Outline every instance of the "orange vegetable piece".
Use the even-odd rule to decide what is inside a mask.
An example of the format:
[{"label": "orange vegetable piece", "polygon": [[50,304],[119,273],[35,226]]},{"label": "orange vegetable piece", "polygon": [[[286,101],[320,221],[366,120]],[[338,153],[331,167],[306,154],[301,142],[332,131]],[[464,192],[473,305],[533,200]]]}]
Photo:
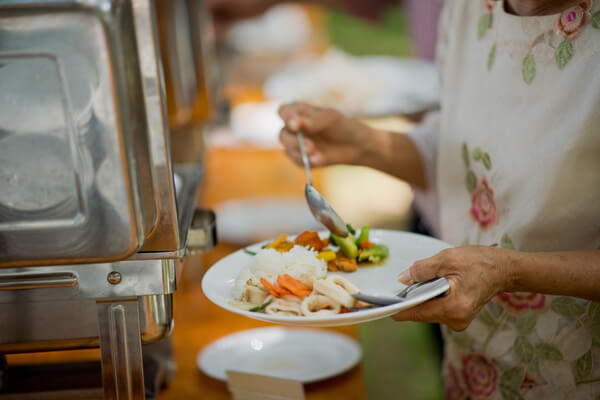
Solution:
[{"label": "orange vegetable piece", "polygon": [[289,290],[292,294],[297,296],[301,298],[309,296],[311,292],[310,288],[305,285],[288,274],[287,274],[277,276],[277,281],[280,286],[285,289]]},{"label": "orange vegetable piece", "polygon": [[281,235],[271,243],[269,244],[265,247],[266,249],[275,248],[287,239],[287,235],[285,234],[283,234]]},{"label": "orange vegetable piece", "polygon": [[360,247],[363,249],[367,249],[374,245],[373,244],[373,243],[369,241],[364,241],[360,243]]},{"label": "orange vegetable piece", "polygon": [[265,279],[264,278],[260,278],[260,281],[266,289],[267,288],[270,294],[277,298],[281,297],[281,295],[278,291],[276,287],[270,283]]},{"label": "orange vegetable piece", "polygon": [[324,244],[320,238],[318,232],[309,231],[305,231],[298,235],[295,240],[295,243],[300,245],[309,247],[317,251],[319,251],[326,246]]}]

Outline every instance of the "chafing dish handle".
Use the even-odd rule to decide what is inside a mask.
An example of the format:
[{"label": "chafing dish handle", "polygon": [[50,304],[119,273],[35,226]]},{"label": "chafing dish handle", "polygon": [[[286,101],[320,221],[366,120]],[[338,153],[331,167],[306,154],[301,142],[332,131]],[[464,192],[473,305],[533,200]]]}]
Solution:
[{"label": "chafing dish handle", "polygon": [[0,277],[0,290],[15,290],[32,289],[49,288],[72,287],[76,286],[78,282],[77,274],[66,272],[61,272],[59,273],[35,273],[31,274],[27,273],[10,275],[7,275]]},{"label": "chafing dish handle", "polygon": [[200,209],[196,209],[195,208],[187,238],[185,253],[186,256],[196,254],[207,251],[213,248],[217,243],[216,216],[212,210]]}]

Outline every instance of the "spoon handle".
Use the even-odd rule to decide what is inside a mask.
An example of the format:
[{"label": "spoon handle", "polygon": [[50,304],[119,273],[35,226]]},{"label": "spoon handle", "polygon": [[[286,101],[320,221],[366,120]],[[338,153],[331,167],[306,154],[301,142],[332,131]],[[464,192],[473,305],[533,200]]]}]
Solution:
[{"label": "spoon handle", "polygon": [[298,142],[300,149],[302,157],[303,162],[306,170],[308,182],[308,186],[312,186],[312,178],[310,169],[309,162],[306,152],[302,133],[298,132],[297,135]]}]

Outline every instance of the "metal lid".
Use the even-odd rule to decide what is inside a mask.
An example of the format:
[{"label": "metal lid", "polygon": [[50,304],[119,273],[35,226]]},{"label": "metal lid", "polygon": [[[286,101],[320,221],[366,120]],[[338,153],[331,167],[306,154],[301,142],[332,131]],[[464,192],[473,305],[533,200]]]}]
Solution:
[{"label": "metal lid", "polygon": [[156,226],[158,215],[155,199],[156,193],[142,76],[135,33],[134,8],[131,0],[41,1],[5,0],[0,6],[0,266],[64,264],[124,259],[137,251]]}]

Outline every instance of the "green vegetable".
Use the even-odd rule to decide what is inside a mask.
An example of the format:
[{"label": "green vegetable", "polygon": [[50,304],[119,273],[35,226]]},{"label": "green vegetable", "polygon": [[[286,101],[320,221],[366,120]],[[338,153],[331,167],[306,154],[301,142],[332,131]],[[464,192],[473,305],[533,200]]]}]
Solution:
[{"label": "green vegetable", "polygon": [[374,245],[362,251],[358,259],[359,262],[368,261],[373,263],[377,263],[389,256],[389,249],[387,246],[379,244],[374,244]]},{"label": "green vegetable", "polygon": [[356,230],[349,224],[346,224],[347,229],[350,234],[354,235],[356,234]]},{"label": "green vegetable", "polygon": [[370,226],[366,225],[361,228],[361,232],[356,242],[356,243],[359,248],[361,243],[369,241]]},{"label": "green vegetable", "polygon": [[355,238],[352,233],[349,232],[348,236],[344,238],[339,236],[333,235],[334,243],[338,246],[345,256],[351,259],[356,259],[358,252],[358,248],[355,242]]},{"label": "green vegetable", "polygon": [[259,312],[264,310],[272,301],[272,299],[270,299],[261,305],[250,309],[249,311],[254,312]]},{"label": "green vegetable", "polygon": [[243,251],[248,254],[253,256],[257,254],[258,253],[248,250],[249,249],[244,249]]}]

